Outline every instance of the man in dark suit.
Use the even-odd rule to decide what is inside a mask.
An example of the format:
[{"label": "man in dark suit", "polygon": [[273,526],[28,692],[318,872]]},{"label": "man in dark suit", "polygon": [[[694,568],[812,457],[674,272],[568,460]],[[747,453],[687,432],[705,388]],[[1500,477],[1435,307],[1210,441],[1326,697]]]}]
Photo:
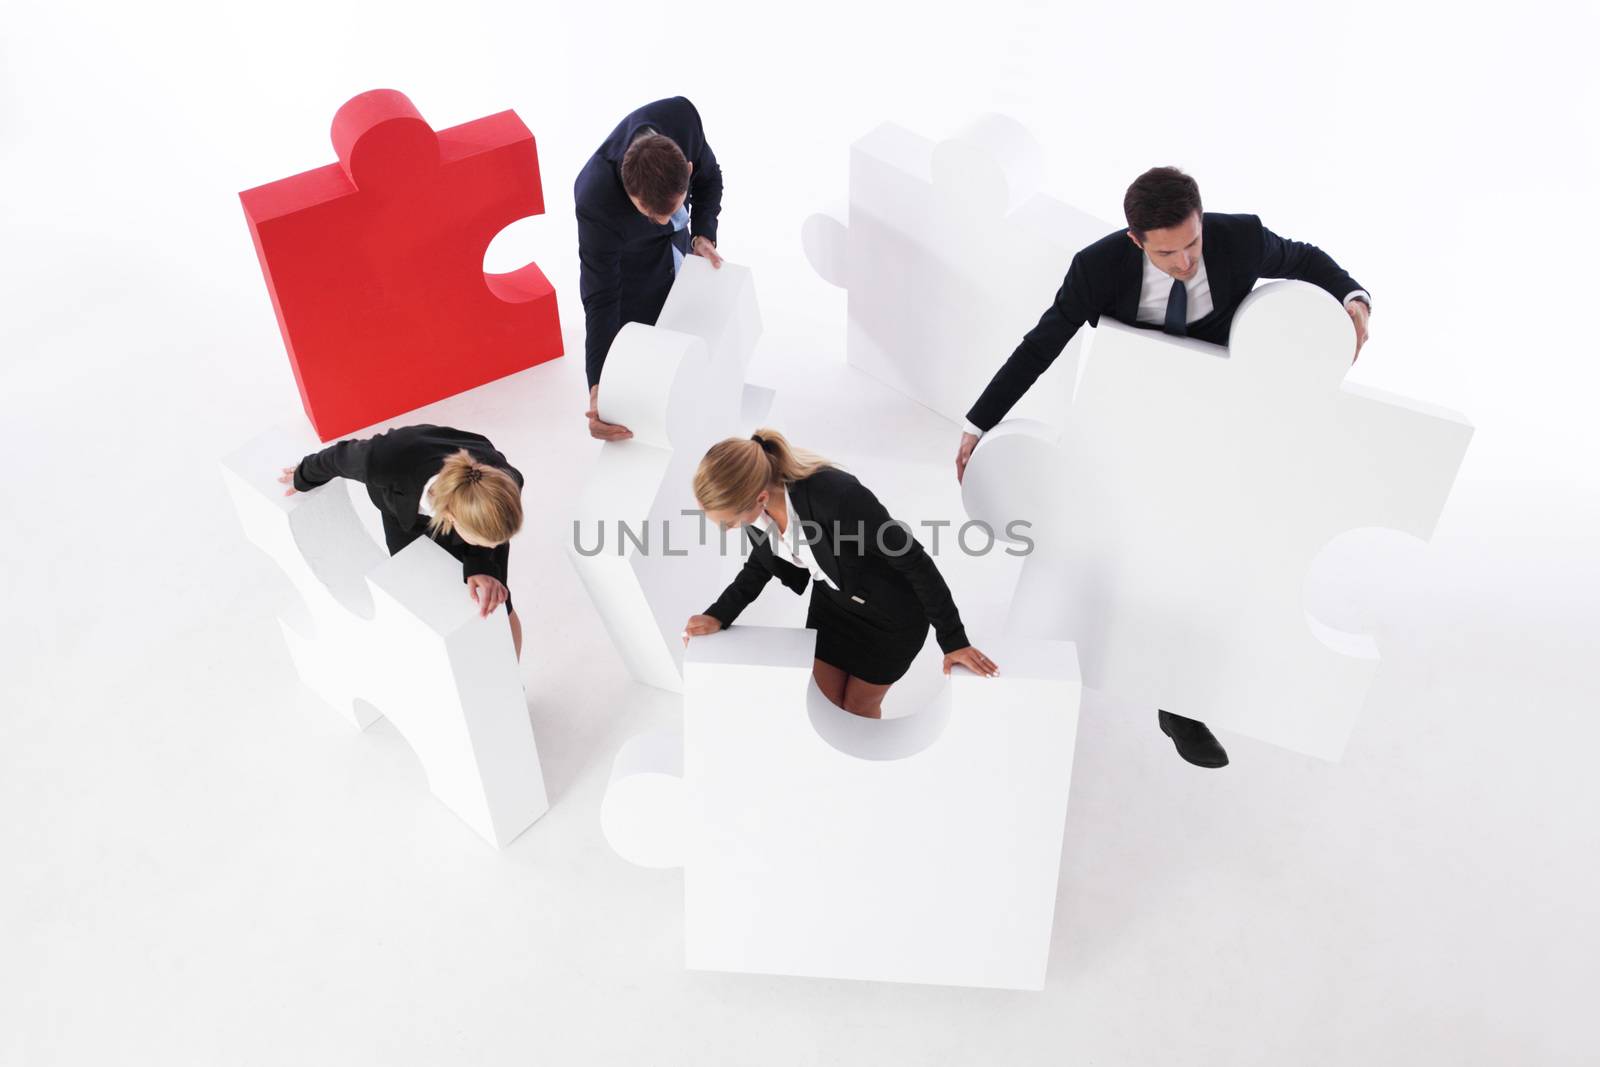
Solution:
[{"label": "man in dark suit", "polygon": [[[1354,358],[1367,338],[1371,296],[1327,254],[1313,245],[1282,238],[1265,227],[1257,216],[1203,212],[1197,183],[1175,167],[1158,167],[1145,172],[1129,186],[1123,203],[1128,229],[1110,234],[1076,253],[1054,300],[995,375],[969,411],[955,463],[959,481],[980,436],[1000,421],[1086,322],[1095,325],[1103,314],[1125,324],[1225,345],[1237,306],[1261,278],[1296,278],[1319,286],[1341,301],[1354,323]],[[1225,751],[1204,723],[1158,710],[1158,722],[1184,759],[1203,767],[1220,767],[1228,763]]]},{"label": "man in dark suit", "polygon": [[601,421],[597,415],[598,382],[610,345],[624,322],[655,323],[685,254],[705,255],[716,268],[722,261],[716,250],[717,224],[723,187],[720,167],[706,140],[699,113],[685,97],[676,97],[647,104],[626,116],[588,160],[574,186],[580,257],[580,294],[586,313],[586,371],[590,394],[588,415],[592,436],[612,441],[632,436],[626,427]]}]

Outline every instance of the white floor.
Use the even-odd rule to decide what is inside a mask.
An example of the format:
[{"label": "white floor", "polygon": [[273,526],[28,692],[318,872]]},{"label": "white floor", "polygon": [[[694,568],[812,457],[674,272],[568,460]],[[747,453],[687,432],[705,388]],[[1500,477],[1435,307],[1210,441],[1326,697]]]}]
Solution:
[{"label": "white floor", "polygon": [[[506,851],[494,853],[430,797],[406,745],[383,722],[360,735],[298,687],[272,619],[287,585],[238,533],[214,465],[217,453],[294,404],[266,390],[230,388],[228,405],[197,404],[131,362],[105,366],[88,395],[148,411],[138,425],[97,412],[69,430],[25,404],[16,413],[12,501],[49,498],[53,507],[10,512],[26,556],[8,568],[8,695],[0,756],[4,792],[0,1063],[1115,1063],[1119,1064],[1578,1063],[1595,1051],[1585,1020],[1596,981],[1594,916],[1595,786],[1596,518],[1542,487],[1462,479],[1431,547],[1367,532],[1338,541],[1313,572],[1311,597],[1339,622],[1376,628],[1385,662],[1347,759],[1334,767],[1233,737],[1227,770],[1205,773],[1178,761],[1147,710],[1087,703],[1077,755],[1048,988],[1032,994],[691,973],[681,969],[681,875],[631,868],[605,846],[596,817],[612,754],[629,735],[676,718],[673,698],[628,682],[560,549],[593,443],[580,437],[581,368],[567,358],[419,412],[416,417],[486,428],[528,474],[532,520],[513,551],[513,587],[529,633],[524,673],[554,809]],[[848,371],[833,353],[768,333],[755,376],[780,388],[772,423],[854,468],[904,517],[957,514],[949,425]],[[1007,562],[954,556],[943,562],[979,642],[999,609],[979,591]],[[774,584],[750,618],[800,622],[804,602]],[[202,347],[174,354],[172,371],[207,381],[222,354]],[[900,714],[936,672],[931,657],[896,697]],[[245,373],[282,377],[266,354]]]},{"label": "white floor", "polygon": [[[1539,1],[1484,16],[1391,5],[1255,12],[1249,4],[1175,5],[1167,12],[1015,0],[908,24],[901,6],[827,2],[764,24],[755,5],[709,0],[669,38],[649,32],[660,5],[464,3],[451,10],[289,0],[248,21],[225,5],[18,3],[0,41],[0,446],[0,594],[0,1065],[789,1065],[1574,1065],[1600,1062],[1592,1005],[1600,980],[1600,681],[1600,484],[1593,339],[1583,333],[1588,204],[1595,184],[1589,35]],[[842,363],[844,295],[815,280],[799,253],[800,222],[844,195],[849,140],[885,119],[937,136],[991,106],[1020,116],[1045,143],[1051,192],[1111,218],[1133,173],[1170,160],[1196,173],[1216,210],[1260,212],[1278,231],[1327,246],[1375,293],[1374,338],[1355,377],[1466,412],[1479,431],[1431,545],[1360,531],[1334,543],[1308,579],[1308,597],[1336,623],[1377,633],[1384,664],[1345,760],[1332,766],[1226,736],[1233,766],[1211,773],[1179,762],[1149,710],[1086,702],[1074,772],[1048,986],[1037,994],[692,973],[681,968],[681,874],[631,868],[605,846],[596,817],[612,754],[635,732],[675,721],[674,699],[628,682],[563,553],[572,503],[598,446],[585,436],[570,179],[600,134],[629,106],[678,91],[698,102],[728,174],[723,250],[755,269],[767,330],[755,377],[781,389],[771,422],[859,472],[901,518],[956,517],[953,426],[851,376]],[[523,668],[553,810],[502,853],[490,849],[429,796],[413,756],[386,723],[359,734],[298,687],[272,617],[288,585],[239,534],[216,457],[300,408],[233,191],[333,159],[325,127],[339,101],[379,84],[407,90],[439,126],[514,106],[538,133],[550,215],[515,226],[490,251],[497,270],[537,257],[558,287],[571,356],[416,414],[489,431],[528,476],[530,522],[513,549],[512,582],[529,638]],[[1008,558],[940,557],[976,640],[995,623]],[[803,620],[804,601],[773,585],[748,620]],[[890,698],[900,714],[933,679],[931,656]]]}]

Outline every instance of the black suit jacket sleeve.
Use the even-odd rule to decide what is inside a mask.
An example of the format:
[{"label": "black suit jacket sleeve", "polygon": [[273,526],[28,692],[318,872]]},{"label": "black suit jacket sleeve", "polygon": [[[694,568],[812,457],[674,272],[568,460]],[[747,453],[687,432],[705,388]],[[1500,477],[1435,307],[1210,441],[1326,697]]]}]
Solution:
[{"label": "black suit jacket sleeve", "polygon": [[1281,237],[1262,225],[1261,230],[1261,262],[1257,272],[1258,277],[1299,279],[1318,286],[1331,294],[1341,303],[1353,290],[1364,289],[1325,252],[1314,245]]},{"label": "black suit jacket sleeve", "polygon": [[600,216],[587,212],[580,206],[577,215],[580,267],[580,297],[585,310],[586,322],[585,366],[588,384],[594,387],[599,381],[606,355],[620,327],[622,236]]},{"label": "black suit jacket sleeve", "polygon": [[1102,309],[1091,286],[1089,268],[1081,252],[1072,260],[1062,285],[1052,303],[995,375],[966,416],[977,426],[986,431],[998,423],[1057,357],[1085,322],[1097,322]]},{"label": "black suit jacket sleeve", "polygon": [[759,556],[764,551],[770,554],[770,547],[762,541],[747,557],[740,571],[719,597],[704,613],[718,619],[724,629],[732,625],[737,616],[752,602],[756,599],[772,576],[771,570]]},{"label": "black suit jacket sleeve", "polygon": [[341,441],[303,458],[297,466],[293,476],[294,488],[303,492],[324,484],[336,477],[342,477],[366,483],[371,455],[372,439]]},{"label": "black suit jacket sleeve", "polygon": [[951,593],[935,563],[905,525],[891,518],[881,503],[869,489],[856,482],[849,490],[844,502],[844,513],[864,519],[864,550],[880,557],[909,581],[935,631],[936,638],[942,651],[948,653],[970,645]]},{"label": "black suit jacket sleeve", "polygon": [[693,166],[690,189],[691,211],[690,229],[692,236],[703,236],[715,244],[723,190],[723,178],[719,163],[704,135],[697,111],[695,114],[696,125],[700,127],[700,152],[691,162]]},{"label": "black suit jacket sleeve", "polygon": [[[410,427],[385,432],[368,439],[341,441],[303,458],[294,471],[294,486],[301,491],[307,491],[340,476],[367,484],[374,476],[380,485],[387,485],[393,477],[397,455],[405,455],[405,443]],[[496,549],[468,545],[462,554],[463,580],[478,574],[492,574],[499,570],[495,559]],[[496,451],[494,465],[502,467],[514,478],[520,489],[524,484],[524,477]],[[380,504],[380,510],[389,511]]]}]

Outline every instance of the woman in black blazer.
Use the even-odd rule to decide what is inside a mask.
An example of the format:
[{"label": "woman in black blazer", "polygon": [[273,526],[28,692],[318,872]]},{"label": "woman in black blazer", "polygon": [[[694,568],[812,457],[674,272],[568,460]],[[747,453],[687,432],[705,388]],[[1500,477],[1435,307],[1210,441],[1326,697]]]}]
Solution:
[{"label": "woman in black blazer", "polygon": [[424,533],[462,563],[464,580],[482,616],[505,604],[518,657],[522,642],[521,627],[507,588],[510,538],[520,529],[522,475],[481,435],[448,427],[421,424],[390,429],[371,438],[341,441],[303,458],[295,467],[285,467],[279,481],[289,486],[284,495],[306,491],[340,476],[364,483],[371,501],[379,508],[388,550],[392,556]]},{"label": "woman in black blazer", "polygon": [[806,625],[818,632],[813,676],[822,692],[837,706],[866,717],[881,717],[882,698],[920,652],[931,623],[944,656],[944,673],[958,663],[985,677],[998,673],[994,663],[968,642],[956,605],[935,564],[905,524],[892,520],[878,499],[852,475],[815,454],[792,448],[778,431],[761,428],[749,439],[730,438],[711,447],[693,479],[700,508],[722,528],[744,526],[754,547],[737,577],[705,613],[689,618],[683,639],[728,627],[774,575],[799,594],[812,584]]}]

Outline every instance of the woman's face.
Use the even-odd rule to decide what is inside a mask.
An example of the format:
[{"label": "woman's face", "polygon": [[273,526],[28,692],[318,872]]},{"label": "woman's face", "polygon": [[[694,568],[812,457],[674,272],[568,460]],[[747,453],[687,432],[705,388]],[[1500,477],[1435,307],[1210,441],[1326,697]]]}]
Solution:
[{"label": "woman's face", "polygon": [[481,537],[474,532],[458,523],[454,523],[454,532],[464,541],[468,544],[476,547],[495,548],[499,546],[500,542],[490,541]]},{"label": "woman's face", "polygon": [[722,530],[733,529],[752,524],[758,521],[770,496],[767,490],[763,490],[751,507],[743,512],[728,510],[706,510],[706,516]]}]

